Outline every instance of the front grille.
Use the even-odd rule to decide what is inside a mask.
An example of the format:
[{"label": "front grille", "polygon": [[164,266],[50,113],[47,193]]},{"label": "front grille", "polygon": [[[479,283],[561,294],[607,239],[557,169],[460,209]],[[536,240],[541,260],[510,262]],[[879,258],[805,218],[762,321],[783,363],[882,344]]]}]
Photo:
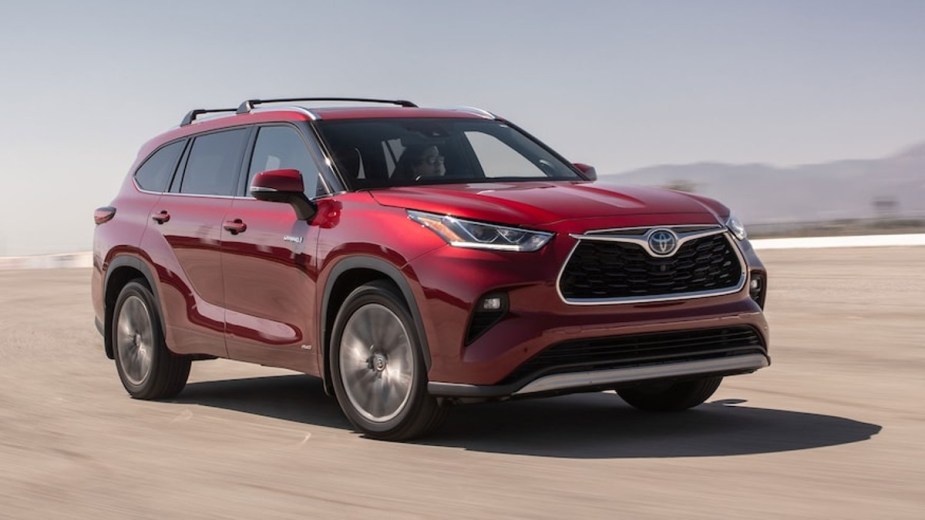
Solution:
[{"label": "front grille", "polygon": [[712,359],[752,354],[766,354],[767,349],[760,334],[752,327],[728,327],[722,328],[641,334],[569,341],[551,346],[527,361],[505,379],[505,383],[513,383],[529,377],[534,378],[548,374],[614,369]]},{"label": "front grille", "polygon": [[566,301],[597,300],[644,299],[665,296],[682,298],[688,294],[737,288],[742,279],[742,267],[734,248],[725,235],[721,233],[691,240],[683,244],[673,256],[666,258],[654,258],[640,245],[635,243],[588,240],[581,240],[573,252],[559,280],[560,290]]}]

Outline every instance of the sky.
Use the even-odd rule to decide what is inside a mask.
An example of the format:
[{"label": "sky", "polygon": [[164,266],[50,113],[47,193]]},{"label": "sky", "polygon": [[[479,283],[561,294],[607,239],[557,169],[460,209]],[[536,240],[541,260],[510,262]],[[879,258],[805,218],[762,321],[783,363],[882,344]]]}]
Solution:
[{"label": "sky", "polygon": [[0,8],[0,169],[4,185],[0,193],[0,257],[91,250],[93,209],[111,202],[142,143],[173,126],[192,108],[233,106],[250,97],[353,96],[409,99],[423,106],[479,106],[516,122],[572,161],[593,164],[601,175],[654,165],[711,161],[789,165],[886,156],[925,140],[925,1],[482,1],[116,1],[49,2],[4,0]]}]

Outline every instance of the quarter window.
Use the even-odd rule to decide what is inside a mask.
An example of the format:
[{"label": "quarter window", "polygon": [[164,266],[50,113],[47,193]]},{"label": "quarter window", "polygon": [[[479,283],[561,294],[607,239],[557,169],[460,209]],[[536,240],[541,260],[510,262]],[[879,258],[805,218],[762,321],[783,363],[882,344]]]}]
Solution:
[{"label": "quarter window", "polygon": [[199,136],[194,140],[180,188],[181,193],[208,195],[233,195],[243,149],[247,135],[247,129],[237,129]]},{"label": "quarter window", "polygon": [[137,170],[135,174],[135,181],[140,188],[147,191],[158,192],[165,191],[176,168],[178,160],[187,141],[179,141],[161,148],[148,158]]},{"label": "quarter window", "polygon": [[254,176],[260,172],[279,169],[295,169],[301,172],[303,178],[305,194],[311,199],[324,193],[323,187],[318,181],[319,173],[311,156],[299,133],[293,128],[282,126],[270,126],[259,129],[249,169],[247,187],[248,194]]}]

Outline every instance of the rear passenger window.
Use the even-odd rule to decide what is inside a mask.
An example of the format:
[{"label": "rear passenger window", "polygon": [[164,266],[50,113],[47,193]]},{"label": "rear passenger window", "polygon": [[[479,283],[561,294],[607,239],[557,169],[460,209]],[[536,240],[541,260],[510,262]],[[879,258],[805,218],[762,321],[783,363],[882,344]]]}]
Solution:
[{"label": "rear passenger window", "polygon": [[240,167],[240,162],[247,135],[247,129],[238,129],[199,136],[193,142],[180,188],[180,193],[207,195],[234,195],[235,185]]},{"label": "rear passenger window", "polygon": [[318,181],[319,173],[309,152],[299,133],[293,128],[281,126],[261,127],[258,133],[250,166],[247,185],[247,192],[250,196],[250,186],[254,176],[261,171],[284,169],[295,169],[301,171],[306,196],[312,198],[324,194],[324,188]]},{"label": "rear passenger window", "polygon": [[187,141],[180,141],[161,148],[152,155],[137,169],[134,177],[137,184],[143,190],[155,192],[161,192],[165,191],[176,168],[178,160]]}]

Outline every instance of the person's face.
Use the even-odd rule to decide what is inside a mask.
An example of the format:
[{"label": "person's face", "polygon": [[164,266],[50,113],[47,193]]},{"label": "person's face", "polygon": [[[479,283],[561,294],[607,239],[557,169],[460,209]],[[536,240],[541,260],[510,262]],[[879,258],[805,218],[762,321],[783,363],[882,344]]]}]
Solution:
[{"label": "person's face", "polygon": [[439,151],[436,146],[432,146],[425,149],[413,166],[415,177],[427,177],[442,176],[445,172],[444,160],[443,156],[439,154]]}]

